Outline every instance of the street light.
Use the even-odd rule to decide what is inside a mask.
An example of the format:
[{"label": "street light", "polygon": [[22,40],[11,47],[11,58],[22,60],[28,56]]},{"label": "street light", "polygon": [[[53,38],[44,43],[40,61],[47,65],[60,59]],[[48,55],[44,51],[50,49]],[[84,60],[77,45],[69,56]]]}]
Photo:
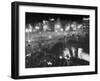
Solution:
[{"label": "street light", "polygon": [[30,34],[32,31],[32,26],[29,24],[28,28],[25,29],[25,32],[28,33],[28,43],[32,42],[31,41],[30,38]]}]

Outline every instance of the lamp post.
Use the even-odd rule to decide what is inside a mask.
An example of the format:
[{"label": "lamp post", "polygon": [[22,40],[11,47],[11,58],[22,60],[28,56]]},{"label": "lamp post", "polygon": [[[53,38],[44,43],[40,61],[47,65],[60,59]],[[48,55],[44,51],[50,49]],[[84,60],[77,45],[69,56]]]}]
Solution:
[{"label": "lamp post", "polygon": [[31,42],[30,38],[30,34],[32,31],[32,27],[29,23],[29,27],[27,28],[26,29],[26,33],[28,33],[28,42],[29,44]]}]

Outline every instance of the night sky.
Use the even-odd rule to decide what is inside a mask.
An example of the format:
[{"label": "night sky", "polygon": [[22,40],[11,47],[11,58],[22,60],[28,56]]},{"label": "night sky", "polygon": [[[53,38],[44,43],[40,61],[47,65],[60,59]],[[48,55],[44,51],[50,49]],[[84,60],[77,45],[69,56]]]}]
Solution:
[{"label": "night sky", "polygon": [[75,21],[79,21],[83,19],[83,17],[88,18],[90,16],[88,15],[78,15],[64,14],[53,14],[49,13],[51,14],[47,13],[32,13],[26,12],[25,17],[26,15],[26,24],[33,23],[42,22],[44,20],[49,20],[50,18],[54,18],[55,19],[60,18],[62,20],[68,20]]}]

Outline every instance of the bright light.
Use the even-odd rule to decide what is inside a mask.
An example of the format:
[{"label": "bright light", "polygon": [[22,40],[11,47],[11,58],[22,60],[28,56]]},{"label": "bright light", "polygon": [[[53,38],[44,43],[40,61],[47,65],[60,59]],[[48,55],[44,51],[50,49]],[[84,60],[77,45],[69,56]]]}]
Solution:
[{"label": "bright light", "polygon": [[45,31],[49,29],[47,25],[44,25],[43,28],[44,32]]},{"label": "bright light", "polygon": [[50,62],[47,62],[48,65],[52,65],[52,62],[48,61]]},{"label": "bright light", "polygon": [[89,18],[85,18],[84,16],[83,20],[89,20]]},{"label": "bright light", "polygon": [[60,28],[60,25],[58,24],[57,23],[56,28]]},{"label": "bright light", "polygon": [[66,26],[65,31],[69,31],[70,30],[70,26]]},{"label": "bright light", "polygon": [[76,27],[79,29],[82,28],[82,24],[80,24]]},{"label": "bright light", "polygon": [[25,32],[29,32],[29,29],[27,28],[26,27]]},{"label": "bright light", "polygon": [[56,19],[52,18],[51,17],[50,21],[54,21]]},{"label": "bright light", "polygon": [[50,35],[47,37],[50,39],[53,37]]},{"label": "bright light", "polygon": [[38,26],[36,26],[35,29],[38,30],[41,28]]},{"label": "bright light", "polygon": [[60,56],[58,57],[61,59],[64,57]]},{"label": "bright light", "polygon": [[32,29],[29,29],[29,32],[32,32]]},{"label": "bright light", "polygon": [[28,40],[28,43],[32,42],[30,41],[32,40]]},{"label": "bright light", "polygon": [[26,56],[30,57],[31,55],[31,53],[28,53]]},{"label": "bright light", "polygon": [[61,28],[60,31],[63,31],[63,28]]},{"label": "bright light", "polygon": [[46,22],[47,21],[43,20],[43,24],[46,24]]}]

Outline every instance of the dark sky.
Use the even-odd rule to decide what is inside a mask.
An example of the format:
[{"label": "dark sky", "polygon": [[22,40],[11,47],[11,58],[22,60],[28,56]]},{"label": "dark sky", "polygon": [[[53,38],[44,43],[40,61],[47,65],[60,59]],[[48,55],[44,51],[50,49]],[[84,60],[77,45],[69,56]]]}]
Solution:
[{"label": "dark sky", "polygon": [[47,13],[32,13],[26,12],[25,16],[26,18],[26,24],[33,23],[42,22],[42,20],[49,20],[50,18],[54,18],[55,19],[60,18],[62,20],[67,20],[76,21],[79,20],[77,21],[82,20],[83,17],[88,18],[90,16],[86,15],[78,15],[64,14],[53,14],[49,13],[51,14]]}]

